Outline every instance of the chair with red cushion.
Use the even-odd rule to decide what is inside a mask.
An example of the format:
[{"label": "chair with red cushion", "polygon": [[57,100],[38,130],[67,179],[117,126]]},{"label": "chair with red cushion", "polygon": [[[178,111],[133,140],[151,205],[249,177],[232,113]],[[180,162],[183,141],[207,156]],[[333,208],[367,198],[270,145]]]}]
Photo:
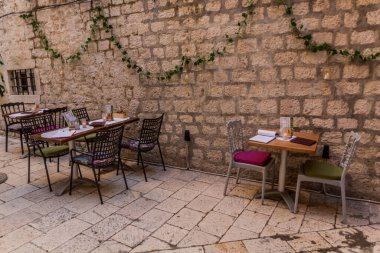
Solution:
[{"label": "chair with red cushion", "polygon": [[244,146],[242,124],[241,120],[232,120],[227,123],[227,130],[230,150],[231,154],[231,158],[229,166],[227,173],[227,177],[224,191],[224,195],[226,195],[228,185],[232,167],[238,168],[237,169],[236,185],[239,181],[240,172],[240,168],[252,170],[263,173],[262,181],[262,185],[261,200],[263,205],[264,199],[266,178],[269,168],[273,168],[272,189],[274,184],[274,174],[275,163],[270,153],[262,151],[245,151]]}]

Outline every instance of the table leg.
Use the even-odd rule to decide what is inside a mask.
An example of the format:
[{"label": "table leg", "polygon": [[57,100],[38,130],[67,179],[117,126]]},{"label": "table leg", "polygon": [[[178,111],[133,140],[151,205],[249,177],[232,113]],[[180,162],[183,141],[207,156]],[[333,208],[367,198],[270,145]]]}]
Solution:
[{"label": "table leg", "polygon": [[[265,196],[276,195],[280,195],[281,197],[285,202],[290,210],[291,211],[293,212],[294,206],[294,202],[289,193],[285,191],[286,175],[287,159],[288,151],[286,150],[282,150],[281,153],[281,158],[279,172],[279,178],[278,189],[276,190],[270,190],[265,192]],[[261,193],[257,193],[255,197],[261,197]]]},{"label": "table leg", "polygon": [[[56,196],[60,196],[62,195],[69,189],[70,185],[70,181],[71,180],[67,179],[62,182],[59,183],[56,188],[57,188],[54,192]],[[78,166],[76,163],[73,169],[73,187],[76,185],[79,179],[78,178]],[[75,148],[75,142],[76,141],[72,140],[68,142],[69,149],[71,155],[71,150]],[[70,158],[71,160],[71,157]]]},{"label": "table leg", "polygon": [[285,190],[286,171],[287,161],[287,157],[288,153],[287,150],[282,150],[281,153],[281,159],[279,171],[279,176],[278,191],[280,192],[284,192]]}]

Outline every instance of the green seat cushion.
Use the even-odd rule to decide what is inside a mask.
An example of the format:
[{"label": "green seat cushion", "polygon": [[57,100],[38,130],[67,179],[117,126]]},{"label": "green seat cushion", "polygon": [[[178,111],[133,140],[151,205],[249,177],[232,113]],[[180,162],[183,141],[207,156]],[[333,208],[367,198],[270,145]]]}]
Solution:
[{"label": "green seat cushion", "polygon": [[81,137],[75,140],[75,141],[84,142],[85,142],[87,138],[88,141],[92,141],[91,140],[96,138],[96,133],[93,133],[86,136],[82,137]]},{"label": "green seat cushion", "polygon": [[322,161],[312,160],[308,160],[304,165],[304,173],[307,177],[308,176],[327,179],[334,180],[339,180],[341,179],[342,171],[343,171],[341,167]]},{"label": "green seat cushion", "polygon": [[[68,152],[69,154],[69,147],[67,145],[63,145],[59,146],[52,146],[40,149],[45,157],[54,157],[67,154]],[[36,150],[36,155],[41,156],[42,156],[40,150]]]}]

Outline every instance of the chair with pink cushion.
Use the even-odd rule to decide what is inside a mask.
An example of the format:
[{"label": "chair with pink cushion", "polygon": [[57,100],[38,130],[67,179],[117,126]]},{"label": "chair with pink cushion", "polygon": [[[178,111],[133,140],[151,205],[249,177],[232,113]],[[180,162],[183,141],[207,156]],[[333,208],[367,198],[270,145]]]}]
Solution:
[{"label": "chair with pink cushion", "polygon": [[263,173],[262,182],[261,201],[263,205],[264,199],[266,178],[269,168],[273,168],[272,189],[274,184],[274,172],[275,164],[274,160],[271,156],[271,153],[262,151],[245,151],[244,148],[243,133],[242,124],[241,120],[232,120],[227,123],[227,129],[229,145],[231,156],[229,167],[227,173],[227,177],[224,191],[224,195],[226,195],[230,174],[233,167],[237,168],[236,185],[239,181],[240,169],[247,169],[252,170]]}]

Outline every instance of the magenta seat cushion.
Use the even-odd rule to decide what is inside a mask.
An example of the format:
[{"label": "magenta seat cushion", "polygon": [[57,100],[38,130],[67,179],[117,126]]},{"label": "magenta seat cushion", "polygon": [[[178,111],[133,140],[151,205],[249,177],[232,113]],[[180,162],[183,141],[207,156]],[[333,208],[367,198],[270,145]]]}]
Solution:
[{"label": "magenta seat cushion", "polygon": [[253,164],[251,165],[263,166],[267,165],[271,158],[271,153],[267,152],[259,151],[240,151],[234,155],[234,161],[240,163]]}]

